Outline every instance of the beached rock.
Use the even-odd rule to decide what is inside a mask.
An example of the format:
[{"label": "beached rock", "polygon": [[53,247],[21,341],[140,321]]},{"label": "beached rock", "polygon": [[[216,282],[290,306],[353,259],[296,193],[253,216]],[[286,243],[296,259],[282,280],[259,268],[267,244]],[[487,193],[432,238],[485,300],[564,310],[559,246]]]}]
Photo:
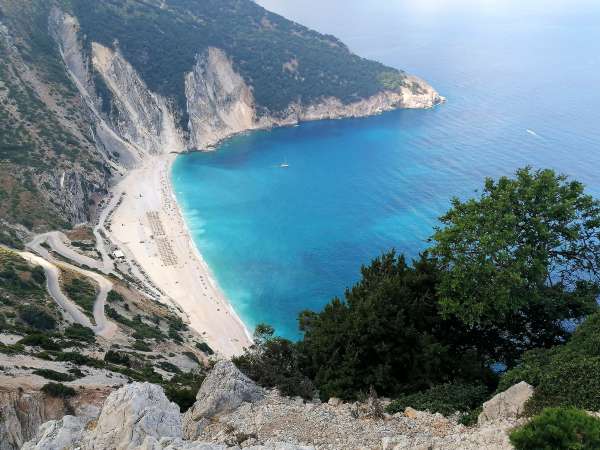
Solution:
[{"label": "beached rock", "polygon": [[534,392],[534,387],[523,381],[498,394],[488,401],[484,403],[482,412],[477,419],[480,425],[500,420],[514,420],[520,417],[524,411],[525,403],[530,399]]}]

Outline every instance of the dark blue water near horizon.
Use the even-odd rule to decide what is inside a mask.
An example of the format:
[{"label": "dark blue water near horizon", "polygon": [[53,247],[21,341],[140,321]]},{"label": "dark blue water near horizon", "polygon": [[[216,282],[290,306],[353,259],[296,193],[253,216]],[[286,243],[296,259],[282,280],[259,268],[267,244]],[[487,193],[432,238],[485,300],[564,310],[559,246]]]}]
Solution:
[{"label": "dark blue water near horizon", "polygon": [[[590,193],[600,197],[600,7],[591,2],[530,2],[526,7],[511,1],[458,1],[424,0],[415,8],[410,2],[375,0],[368,2],[332,0],[316,14],[320,4],[315,0],[301,2],[264,0],[260,3],[321,31],[338,35],[360,54],[424,77],[449,101],[431,111],[401,110],[370,118],[306,123],[296,127],[249,133],[229,139],[216,152],[187,154],[178,157],[173,169],[175,190],[193,237],[233,306],[250,328],[260,322],[269,322],[286,337],[297,337],[297,313],[305,308],[318,309],[358,279],[360,266],[392,247],[413,257],[424,248],[439,215],[446,211],[453,194],[465,199],[481,186],[485,177],[505,175],[522,166],[549,167],[585,182]],[[278,166],[284,161],[290,164],[286,170]]]}]

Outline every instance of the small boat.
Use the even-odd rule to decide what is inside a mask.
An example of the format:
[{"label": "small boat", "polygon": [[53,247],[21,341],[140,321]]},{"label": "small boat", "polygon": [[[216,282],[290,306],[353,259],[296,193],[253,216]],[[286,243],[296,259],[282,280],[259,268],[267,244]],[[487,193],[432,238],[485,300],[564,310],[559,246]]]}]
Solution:
[{"label": "small boat", "polygon": [[284,163],[281,163],[279,167],[282,168],[288,168],[289,166],[290,165],[286,162],[282,162]]}]

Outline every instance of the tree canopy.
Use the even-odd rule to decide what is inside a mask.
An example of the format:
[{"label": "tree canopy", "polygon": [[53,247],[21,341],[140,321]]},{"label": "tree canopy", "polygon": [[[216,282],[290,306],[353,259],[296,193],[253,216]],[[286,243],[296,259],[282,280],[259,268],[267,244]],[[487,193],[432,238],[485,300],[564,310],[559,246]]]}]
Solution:
[{"label": "tree canopy", "polygon": [[[411,263],[394,251],[387,252],[361,268],[361,280],[346,291],[343,299],[334,298],[320,312],[304,311],[298,319],[303,338],[296,343],[273,337],[274,330],[268,327],[259,330],[258,353],[247,352],[238,366],[254,379],[263,378],[264,368],[293,368],[290,374],[296,380],[304,376],[311,379],[323,400],[333,396],[355,400],[374,388],[378,394],[398,398],[396,405],[419,404],[442,411],[470,408],[497,388],[498,374],[493,368],[501,362],[509,371],[502,379],[504,389],[524,378],[538,386],[541,397],[537,405],[553,406],[557,403],[586,407],[598,402],[585,396],[586,384],[581,381],[597,375],[595,364],[597,349],[594,327],[598,320],[597,313],[577,331],[576,337],[569,341],[576,324],[598,310],[597,299],[600,290],[597,278],[600,213],[598,202],[584,192],[583,186],[549,170],[536,171],[527,168],[517,171],[514,178],[487,179],[481,197],[463,202],[454,198],[451,210],[441,218],[442,226],[435,230],[431,248]],[[573,382],[551,383],[558,370],[565,380],[570,369],[574,370]],[[578,353],[571,348],[571,343],[583,343]],[[267,380],[266,385],[284,385]]]},{"label": "tree canopy", "polygon": [[440,302],[445,313],[458,315],[469,324],[492,324],[500,320],[514,317],[514,313],[529,309],[545,312],[549,309],[561,319],[559,309],[572,307],[579,310],[585,303],[593,304],[597,291],[600,259],[600,203],[584,193],[583,185],[551,170],[532,171],[529,167],[516,171],[516,178],[502,177],[497,181],[487,178],[480,198],[463,201],[452,199],[452,209],[440,219],[443,226],[435,231],[431,251],[442,268],[442,275],[439,287]]}]

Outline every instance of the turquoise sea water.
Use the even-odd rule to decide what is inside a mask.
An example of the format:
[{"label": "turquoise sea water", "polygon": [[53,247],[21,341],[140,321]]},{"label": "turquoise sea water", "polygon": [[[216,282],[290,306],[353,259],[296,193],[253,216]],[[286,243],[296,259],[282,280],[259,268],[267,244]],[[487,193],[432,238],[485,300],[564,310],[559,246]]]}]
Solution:
[{"label": "turquoise sea water", "polygon": [[[592,2],[531,2],[525,7],[513,1],[461,1],[423,0],[418,7],[409,7],[412,2],[377,0],[367,2],[354,0],[306,1],[262,0],[263,4],[303,23],[343,38],[354,51],[427,78],[449,102],[429,111],[398,111],[371,118],[307,123],[296,127],[251,133],[231,139],[211,154],[197,153],[179,156],[172,170],[175,190],[194,238],[230,301],[249,327],[268,321],[284,336],[297,337],[296,313],[304,309],[317,309],[357,280],[360,266],[391,247],[414,256],[424,247],[438,216],[448,208],[451,195],[467,197],[482,185],[484,177],[508,174],[520,166],[551,167],[586,182],[590,192],[600,196],[600,7]],[[278,166],[284,161],[290,164],[286,170]]]}]

